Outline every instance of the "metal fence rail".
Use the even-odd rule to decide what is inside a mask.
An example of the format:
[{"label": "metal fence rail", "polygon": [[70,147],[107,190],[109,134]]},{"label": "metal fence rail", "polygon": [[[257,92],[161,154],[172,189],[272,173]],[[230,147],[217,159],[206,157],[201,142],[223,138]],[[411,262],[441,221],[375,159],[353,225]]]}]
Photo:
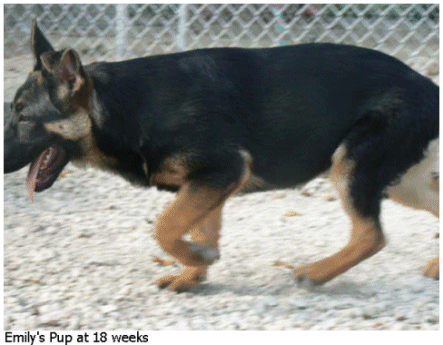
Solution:
[{"label": "metal fence rail", "polygon": [[43,31],[57,47],[73,46],[89,61],[101,59],[115,60],[151,54],[167,53],[202,47],[228,46],[259,47],[312,42],[328,42],[349,44],[373,48],[397,57],[408,63],[417,58],[421,59],[419,69],[426,69],[430,64],[438,62],[439,50],[439,4],[398,5],[366,4],[315,5],[289,4],[281,5],[225,4],[221,5],[211,4],[196,5],[192,4],[90,4],[86,5],[76,4],[11,4],[4,6],[5,44],[5,58],[29,53],[29,36],[31,20],[35,17]]}]

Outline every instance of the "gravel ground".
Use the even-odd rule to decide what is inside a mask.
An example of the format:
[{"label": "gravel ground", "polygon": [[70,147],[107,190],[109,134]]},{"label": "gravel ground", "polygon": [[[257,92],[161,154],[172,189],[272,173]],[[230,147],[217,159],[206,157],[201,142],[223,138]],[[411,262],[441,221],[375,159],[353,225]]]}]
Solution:
[{"label": "gravel ground", "polygon": [[[220,242],[222,259],[212,266],[207,280],[189,292],[178,294],[158,289],[153,282],[157,277],[179,271],[178,265],[165,266],[154,262],[155,258],[168,259],[152,237],[155,219],[173,198],[173,194],[150,189],[144,190],[133,187],[119,177],[92,169],[80,170],[68,164],[65,176],[59,179],[50,190],[36,194],[34,204],[29,201],[25,185],[26,169],[4,177],[4,329],[63,329],[224,330],[251,329],[279,330],[300,329],[319,330],[340,329],[439,330],[439,282],[421,275],[421,267],[439,252],[438,219],[423,211],[411,210],[387,200],[383,202],[382,220],[388,244],[382,251],[323,286],[311,290],[296,285],[288,268],[273,265],[277,260],[298,265],[314,261],[333,253],[345,245],[349,234],[350,225],[330,184],[322,178],[316,179],[303,188],[235,196],[228,201],[224,210],[224,225]],[[23,66],[22,59],[5,61],[5,100],[9,100],[25,77],[18,69]]]}]

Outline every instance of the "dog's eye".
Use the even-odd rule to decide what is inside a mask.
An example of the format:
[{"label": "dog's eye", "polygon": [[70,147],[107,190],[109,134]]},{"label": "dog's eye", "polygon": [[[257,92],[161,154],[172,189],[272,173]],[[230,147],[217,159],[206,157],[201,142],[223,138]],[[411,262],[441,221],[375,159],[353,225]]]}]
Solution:
[{"label": "dog's eye", "polygon": [[31,121],[31,117],[29,116],[23,115],[19,115],[19,122],[27,122]]},{"label": "dog's eye", "polygon": [[15,111],[16,113],[20,113],[24,108],[24,104],[23,103],[19,103],[15,105]]}]

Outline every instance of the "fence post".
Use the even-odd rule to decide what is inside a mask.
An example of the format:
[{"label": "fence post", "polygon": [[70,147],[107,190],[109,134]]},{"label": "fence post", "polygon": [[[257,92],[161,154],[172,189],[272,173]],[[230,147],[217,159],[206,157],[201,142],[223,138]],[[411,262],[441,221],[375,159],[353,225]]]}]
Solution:
[{"label": "fence post", "polygon": [[277,39],[279,46],[285,46],[289,43],[285,40],[285,36],[287,32],[286,24],[284,20],[283,11],[283,5],[275,4],[272,8],[272,12],[274,16],[274,28],[278,35]]},{"label": "fence post", "polygon": [[179,19],[178,35],[177,40],[177,46],[181,51],[185,50],[186,44],[186,23],[187,17],[186,19],[187,13],[187,4],[181,4],[178,11]]},{"label": "fence post", "polygon": [[117,4],[116,7],[116,54],[115,58],[121,61],[124,57],[125,52],[124,51],[125,44],[126,28],[125,29],[126,9],[127,5],[119,4]]}]

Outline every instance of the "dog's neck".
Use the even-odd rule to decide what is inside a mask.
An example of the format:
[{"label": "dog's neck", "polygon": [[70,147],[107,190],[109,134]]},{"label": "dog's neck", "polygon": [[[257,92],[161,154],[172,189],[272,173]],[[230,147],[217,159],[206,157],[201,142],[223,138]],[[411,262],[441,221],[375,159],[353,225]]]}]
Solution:
[{"label": "dog's neck", "polygon": [[[140,153],[140,149],[127,139],[125,133],[119,137],[118,133],[121,128],[115,129],[111,127],[116,124],[107,123],[107,115],[109,111],[106,104],[98,98],[100,97],[94,88],[90,95],[88,109],[92,125],[91,131],[95,133],[89,137],[82,140],[87,151],[82,161],[73,163],[77,165],[93,165],[99,168],[107,167],[104,169],[120,174],[132,183],[144,186],[148,185],[148,178],[144,167],[146,160]],[[99,134],[104,131],[107,135],[103,136]]]}]

